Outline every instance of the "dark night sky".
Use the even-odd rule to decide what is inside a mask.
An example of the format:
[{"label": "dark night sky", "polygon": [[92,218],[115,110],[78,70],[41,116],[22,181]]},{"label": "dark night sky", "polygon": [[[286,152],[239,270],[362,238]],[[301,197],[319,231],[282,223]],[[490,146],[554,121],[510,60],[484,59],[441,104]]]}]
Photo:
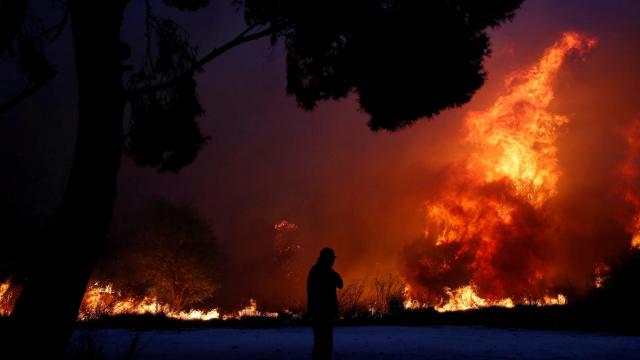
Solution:
[{"label": "dark night sky", "polygon": [[[493,32],[493,56],[486,61],[490,79],[470,104],[396,133],[371,133],[366,126],[366,115],[358,111],[354,98],[324,103],[311,113],[297,109],[294,99],[285,95],[284,52],[280,43],[272,49],[266,39],[233,50],[207,66],[206,71],[198,76],[199,95],[206,110],[200,126],[211,138],[194,163],[177,174],[156,174],[153,170],[137,168],[125,157],[120,177],[116,216],[156,194],[196,206],[209,218],[222,244],[243,242],[238,230],[255,221],[274,223],[285,217],[307,231],[306,246],[314,251],[327,243],[353,258],[347,270],[370,265],[372,260],[391,267],[398,241],[419,235],[419,208],[427,195],[430,170],[457,158],[461,119],[467,110],[484,108],[502,85],[503,75],[533,61],[566,30],[586,32],[599,37],[600,45],[583,65],[562,74],[558,90],[558,108],[575,117],[561,147],[561,159],[578,180],[560,186],[600,187],[598,180],[588,181],[585,175],[607,169],[619,153],[608,148],[611,130],[635,117],[640,93],[637,67],[640,48],[640,2],[629,0],[527,0],[513,21]],[[0,163],[4,164],[0,190],[4,196],[19,204],[21,212],[42,220],[51,214],[60,198],[73,149],[76,99],[69,32],[49,49],[60,73],[46,88],[0,121]],[[243,27],[243,18],[224,1],[213,1],[208,8],[195,14],[179,16],[203,52],[239,32]],[[133,1],[124,28],[125,40],[133,44],[141,42],[141,2]],[[0,96],[4,97],[22,84],[10,62],[3,62]],[[576,154],[587,154],[591,164],[574,159]]]}]

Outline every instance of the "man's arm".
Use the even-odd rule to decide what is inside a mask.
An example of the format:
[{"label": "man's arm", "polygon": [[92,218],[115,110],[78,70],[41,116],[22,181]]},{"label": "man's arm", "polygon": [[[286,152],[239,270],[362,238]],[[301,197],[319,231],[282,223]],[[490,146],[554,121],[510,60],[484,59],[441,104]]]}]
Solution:
[{"label": "man's arm", "polygon": [[343,281],[340,275],[335,271],[334,271],[336,283],[336,287],[340,289],[344,288],[343,287]]}]

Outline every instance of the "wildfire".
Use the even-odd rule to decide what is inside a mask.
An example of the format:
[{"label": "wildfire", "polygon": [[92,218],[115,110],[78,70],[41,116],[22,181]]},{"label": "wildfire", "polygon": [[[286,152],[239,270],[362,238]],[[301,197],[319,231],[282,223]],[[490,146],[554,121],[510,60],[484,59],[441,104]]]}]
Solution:
[{"label": "wildfire", "polygon": [[428,306],[428,305],[418,300],[411,297],[411,289],[410,285],[405,285],[403,292],[403,299],[404,297],[403,306],[406,309],[412,309],[412,310],[429,307]]},{"label": "wildfire", "polygon": [[552,85],[558,71],[569,53],[576,51],[583,53],[594,47],[596,43],[595,39],[570,32],[564,34],[560,40],[547,50],[539,62],[527,70],[510,75],[506,80],[507,94],[499,97],[491,107],[484,111],[469,113],[466,120],[467,134],[467,141],[478,146],[469,163],[469,168],[472,173],[482,175],[486,184],[507,177],[517,193],[538,208],[548,199],[555,194],[559,176],[556,141],[558,129],[569,121],[568,117],[552,113],[547,109],[554,97]]},{"label": "wildfire", "polygon": [[13,309],[18,296],[21,292],[21,288],[12,284],[11,279],[8,279],[1,283],[0,284],[0,316],[6,316],[10,315]]},{"label": "wildfire", "polygon": [[[439,312],[456,311],[461,311],[486,307],[497,307],[514,308],[515,302],[510,298],[506,298],[494,301],[483,298],[477,294],[477,288],[474,284],[464,286],[454,289],[446,288],[445,293],[448,298],[441,301],[438,305],[434,306],[434,309]],[[563,295],[559,293],[556,297],[548,296],[544,296],[540,299],[523,299],[521,304],[532,306],[567,305],[567,298]],[[405,292],[404,308],[412,310],[428,308],[429,305],[416,299],[411,298],[410,293],[410,286],[406,285]]]},{"label": "wildfire", "polygon": [[184,320],[204,320],[221,319],[225,320],[234,319],[239,319],[247,317],[263,317],[274,318],[280,315],[276,312],[262,312],[258,310],[258,306],[256,300],[250,298],[248,306],[238,311],[222,315],[217,307],[209,310],[191,309],[187,311],[171,309],[169,305],[160,303],[156,298],[146,296],[139,299],[121,296],[119,292],[113,289],[111,284],[102,285],[97,282],[89,287],[84,296],[78,319],[83,320],[95,319],[103,316],[161,314],[170,318]]},{"label": "wildfire", "polygon": [[300,274],[295,270],[299,267],[297,263],[300,253],[303,249],[297,240],[297,237],[299,226],[285,219],[279,222],[274,225],[275,234],[273,244],[273,248],[276,253],[275,262],[276,262],[276,266],[284,272],[285,276],[293,281],[300,281]]},{"label": "wildfire", "polygon": [[637,185],[640,180],[640,169],[638,165],[640,164],[640,119],[637,119],[625,133],[625,138],[627,146],[625,160],[619,170],[619,175],[621,176],[623,184],[623,194],[625,202],[632,208],[633,214],[630,222],[627,227],[627,231],[632,235],[630,247],[640,249],[640,190]]},{"label": "wildfire", "polygon": [[[560,68],[569,55],[574,53],[583,54],[595,46],[597,40],[569,31],[545,52],[541,59],[531,67],[507,77],[505,84],[506,90],[487,110],[468,113],[465,120],[465,140],[473,149],[465,164],[450,169],[449,179],[439,194],[425,204],[426,227],[424,232],[427,242],[431,242],[436,246],[418,260],[418,270],[412,270],[429,293],[430,301],[435,303],[439,289],[429,288],[435,283],[460,282],[460,274],[466,274],[468,285],[458,285],[444,290],[449,300],[436,306],[437,311],[460,310],[488,306],[513,307],[515,300],[524,304],[531,295],[546,294],[545,275],[542,260],[535,258],[522,259],[505,266],[510,252],[515,243],[524,248],[543,235],[546,218],[545,206],[557,192],[557,184],[561,174],[558,164],[556,140],[560,129],[570,121],[568,117],[551,112],[548,108],[554,97],[552,85]],[[539,299],[540,304],[565,303],[566,298],[558,296]]]},{"label": "wildfire", "polygon": [[280,315],[276,312],[262,312],[258,311],[257,303],[255,299],[250,299],[248,306],[238,311],[234,314],[228,314],[223,316],[223,319],[239,319],[247,317],[262,317],[275,318]]},{"label": "wildfire", "polygon": [[[148,314],[163,315],[169,318],[184,320],[199,320],[204,321],[216,319],[228,320],[249,317],[263,317],[274,318],[280,315],[276,312],[259,312],[256,300],[250,298],[248,306],[240,310],[226,314],[221,314],[218,308],[206,310],[197,309],[183,310],[172,310],[168,304],[163,304],[153,297],[146,296],[138,299],[130,297],[123,297],[119,291],[113,289],[111,284],[102,285],[94,282],[86,291],[82,301],[78,319],[84,321],[99,318],[103,316],[132,315],[141,315]],[[19,290],[8,280],[0,284],[0,316],[10,316]]]},{"label": "wildfire", "polygon": [[11,284],[10,280],[8,280],[0,284],[0,315],[4,316],[9,315],[10,315],[12,308],[12,307],[8,302],[8,296],[11,286]]},{"label": "wildfire", "polygon": [[[567,303],[566,297],[554,290],[547,280],[549,276],[538,240],[546,234],[549,201],[558,193],[558,182],[562,174],[559,167],[557,141],[559,131],[570,121],[569,117],[552,112],[549,107],[554,98],[553,83],[565,60],[572,54],[584,54],[595,46],[596,40],[571,31],[546,50],[537,63],[506,78],[504,92],[488,109],[467,113],[464,126],[464,140],[473,149],[466,161],[448,169],[447,180],[425,206],[425,226],[423,242],[427,250],[420,254],[409,276],[410,285],[404,289],[404,307],[408,309],[422,308],[431,305],[438,311],[456,311],[490,306],[513,307],[517,304],[539,305],[562,305]],[[107,315],[136,314],[163,314],[167,317],[186,320],[235,319],[246,317],[277,317],[278,313],[259,311],[256,300],[251,299],[245,308],[224,314],[218,309],[176,309],[152,296],[125,297],[110,284],[96,283],[87,288],[78,319],[85,320]],[[640,158],[640,120],[627,135],[627,162],[619,169],[627,182],[624,200],[636,211],[628,230],[632,235],[631,246],[640,248],[640,197],[634,187],[640,180],[640,171],[636,164]],[[273,243],[275,265],[290,279],[295,279],[296,262],[302,249],[297,240],[299,227],[285,219],[273,225],[275,232]],[[0,284],[0,314],[7,315],[12,311],[14,292],[9,281]],[[596,275],[595,287],[600,287],[607,276],[604,270]],[[513,249],[525,249],[521,254]]]},{"label": "wildfire", "polygon": [[114,290],[111,284],[102,285],[98,283],[94,283],[86,290],[78,317],[79,320],[86,320],[98,318],[107,315],[111,316],[122,315],[162,314],[170,318],[185,320],[208,320],[220,318],[220,314],[217,308],[205,311],[193,309],[186,311],[181,310],[179,311],[171,309],[169,305],[160,303],[155,297],[146,296],[138,299],[134,298],[121,296],[120,292]]},{"label": "wildfire", "polygon": [[597,264],[594,270],[594,284],[596,288],[602,288],[609,277],[610,276],[611,268],[610,266],[604,263],[600,263],[598,264]]},{"label": "wildfire", "polygon": [[456,311],[472,309],[483,307],[494,306],[510,308],[514,308],[514,302],[509,298],[502,299],[497,301],[491,301],[484,299],[477,294],[477,288],[473,285],[467,285],[454,290],[446,289],[445,292],[449,298],[447,302],[434,307],[436,311],[440,312],[451,311]]},{"label": "wildfire", "polygon": [[[515,302],[510,298],[506,298],[494,301],[485,299],[479,296],[475,285],[467,285],[455,289],[445,288],[445,293],[448,298],[442,301],[437,305],[433,307],[437,312],[456,311],[461,311],[486,307],[497,307],[514,308]],[[556,297],[548,296],[544,296],[540,299],[526,299],[522,300],[522,304],[532,306],[567,305],[567,298],[563,295],[559,293]],[[407,284],[405,291],[404,309],[413,310],[428,308],[429,305],[416,299],[411,298],[410,293],[410,288]]]}]

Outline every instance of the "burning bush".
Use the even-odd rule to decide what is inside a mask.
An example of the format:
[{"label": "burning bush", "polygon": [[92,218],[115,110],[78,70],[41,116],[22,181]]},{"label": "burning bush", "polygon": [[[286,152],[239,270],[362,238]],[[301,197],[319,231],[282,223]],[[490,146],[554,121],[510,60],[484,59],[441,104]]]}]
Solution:
[{"label": "burning bush", "polygon": [[159,303],[167,305],[174,312],[200,305],[211,298],[219,283],[219,271],[218,267],[219,255],[215,238],[207,221],[193,207],[176,205],[164,200],[156,199],[151,201],[130,218],[129,228],[113,238],[93,274],[92,281],[110,285],[118,291],[118,296],[134,299],[153,298]]},{"label": "burning bush", "polygon": [[425,205],[425,236],[406,247],[406,275],[418,297],[432,304],[442,303],[441,299],[449,297],[453,304],[462,303],[474,307],[504,303],[513,305],[512,299],[520,303],[530,298],[555,300],[564,275],[552,265],[555,220],[552,200],[558,193],[558,184],[561,173],[559,166],[557,140],[559,132],[569,121],[568,117],[553,112],[549,106],[554,97],[553,83],[562,65],[572,53],[583,54],[595,46],[595,39],[576,33],[567,32],[552,46],[548,48],[537,63],[508,77],[505,91],[487,110],[468,113],[465,122],[465,139],[472,150],[467,159],[444,170],[444,181]]}]

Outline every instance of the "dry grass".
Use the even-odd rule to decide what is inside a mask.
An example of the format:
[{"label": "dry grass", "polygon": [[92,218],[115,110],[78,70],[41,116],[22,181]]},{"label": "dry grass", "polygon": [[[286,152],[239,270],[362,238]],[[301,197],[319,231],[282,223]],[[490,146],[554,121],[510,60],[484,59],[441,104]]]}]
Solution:
[{"label": "dry grass", "polygon": [[350,282],[344,289],[342,289],[339,293],[340,314],[344,317],[353,317],[359,314],[366,313],[368,310],[367,302],[365,301],[364,296],[367,284],[367,279],[365,278]]},{"label": "dry grass", "polygon": [[382,317],[386,315],[399,312],[403,309],[403,294],[406,283],[398,276],[394,274],[386,274],[371,278],[364,278],[352,281],[339,293],[340,309],[341,316],[346,319],[365,315],[369,316]]}]

